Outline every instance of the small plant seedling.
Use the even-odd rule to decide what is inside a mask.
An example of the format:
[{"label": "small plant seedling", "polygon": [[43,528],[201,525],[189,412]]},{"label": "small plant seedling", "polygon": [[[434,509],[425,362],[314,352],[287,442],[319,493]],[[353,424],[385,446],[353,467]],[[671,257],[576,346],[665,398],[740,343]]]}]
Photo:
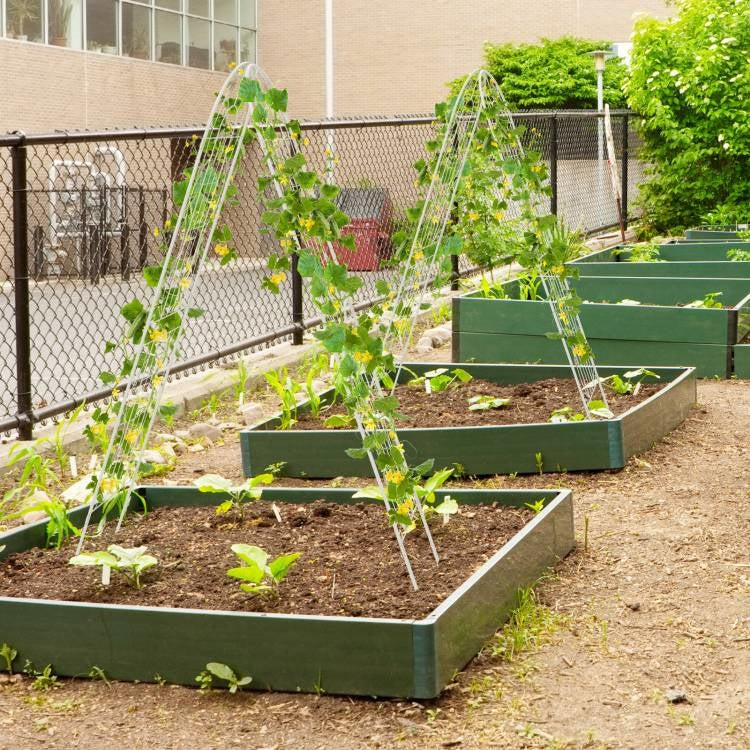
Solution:
[{"label": "small plant seedling", "polygon": [[355,422],[354,418],[352,416],[345,414],[334,414],[325,419],[324,424],[325,428],[333,429],[350,428],[354,426]]},{"label": "small plant seedling", "polygon": [[425,372],[423,376],[412,379],[408,384],[413,386],[424,385],[425,391],[429,394],[445,391],[449,387],[458,381],[462,383],[470,382],[473,378],[468,372],[460,368],[455,368],[449,371],[448,368],[439,368]]},{"label": "small plant seedling", "polygon": [[237,406],[242,407],[244,404],[244,399],[250,377],[249,369],[246,363],[243,359],[240,359],[237,364],[236,375],[236,382],[234,386],[234,393],[239,405]]},{"label": "small plant seedling", "polygon": [[141,589],[141,577],[142,573],[158,564],[157,558],[146,553],[147,547],[143,546],[132,548],[124,548],[118,545],[112,544],[105,550],[79,554],[69,559],[69,564],[77,566],[97,566],[102,568],[102,585],[109,585],[110,571],[120,572],[127,581],[136,588]]},{"label": "small plant seedling", "polygon": [[598,380],[619,395],[626,395],[630,394],[637,395],[644,380],[649,377],[660,379],[659,375],[652,371],[644,368],[638,368],[638,369],[625,372],[622,377],[617,374],[615,374]]},{"label": "small plant seedling", "polygon": [[19,511],[8,516],[8,518],[18,518],[28,513],[41,511],[47,515],[48,519],[46,530],[46,546],[54,546],[57,550],[72,536],[78,536],[81,531],[69,520],[67,505],[55,498],[51,498],[42,490],[36,490],[31,497],[32,504],[25,506]]},{"label": "small plant seedling", "polygon": [[210,689],[213,685],[214,679],[217,678],[226,682],[230,693],[234,694],[241,688],[252,682],[252,677],[248,676],[240,677],[226,664],[218,662],[209,662],[203,671],[196,676],[195,679],[201,690],[205,691]]},{"label": "small plant seedling", "polygon": [[436,326],[451,320],[451,306],[449,302],[445,302],[432,312],[432,320],[434,325]]},{"label": "small plant seedling", "polygon": [[12,675],[13,674],[12,665],[18,654],[17,650],[12,647],[7,643],[3,643],[0,647],[0,658],[2,658],[5,663],[5,667],[7,672]]},{"label": "small plant seedling", "polygon": [[539,475],[543,475],[543,456],[541,452],[535,452],[535,464]]},{"label": "small plant seedling", "polygon": [[278,370],[265,373],[265,378],[267,382],[276,393],[281,401],[281,406],[280,429],[289,429],[297,420],[297,396],[302,390],[302,386],[297,382],[292,379],[286,367],[283,367]]},{"label": "small plant seedling", "polygon": [[271,485],[275,476],[271,473],[264,473],[248,479],[240,485],[234,485],[231,480],[216,474],[208,474],[195,480],[194,483],[201,492],[229,494],[229,498],[217,506],[216,511],[217,515],[225,514],[234,508],[238,510],[241,522],[243,518],[243,507],[245,503],[259,500],[262,496],[262,485]]},{"label": "small plant seedling", "polygon": [[694,300],[684,305],[686,308],[709,309],[722,309],[724,305],[716,299],[724,293],[721,292],[715,292],[711,293],[707,293],[703,299]]},{"label": "small plant seedling", "polygon": [[479,290],[482,297],[492,299],[507,299],[508,295],[501,284],[492,283],[487,278],[483,276],[481,281]]},{"label": "small plant seedling", "polygon": [[543,498],[541,498],[533,502],[524,504],[527,508],[531,509],[535,514],[538,514],[544,509],[545,501]]},{"label": "small plant seedling", "polygon": [[227,571],[227,575],[242,581],[240,585],[241,590],[254,595],[261,594],[278,594],[278,588],[282,580],[288,575],[301,553],[292,553],[279,556],[269,562],[269,554],[258,546],[238,543],[231,546],[231,550],[242,562],[242,566],[232,568]]},{"label": "small plant seedling", "polygon": [[522,300],[535,301],[540,299],[539,291],[543,281],[536,271],[531,270],[518,277],[519,297]]},{"label": "small plant seedling", "polygon": [[575,412],[573,408],[569,406],[565,406],[553,411],[551,416],[548,422],[555,423],[562,423],[576,421],[584,421],[585,417],[583,413]]},{"label": "small plant seedling", "polygon": [[88,677],[93,680],[100,680],[109,686],[110,682],[102,668],[94,664],[89,670]]},{"label": "small plant seedling", "polygon": [[475,411],[497,409],[506,406],[510,403],[510,398],[493,397],[488,395],[478,395],[468,399],[469,407],[467,408],[471,411]]},{"label": "small plant seedling", "polygon": [[592,416],[605,419],[610,419],[614,417],[614,413],[610,410],[604,402],[600,400],[593,400],[588,402],[589,411]]},{"label": "small plant seedling", "polygon": [[630,249],[630,255],[628,259],[629,262],[666,262],[660,256],[660,248],[658,242],[649,242],[651,243],[635,244]]},{"label": "small plant seedling", "polygon": [[33,690],[41,692],[47,692],[57,686],[57,677],[52,671],[52,667],[49,663],[40,671],[36,670],[31,662],[27,660],[23,668],[23,672],[34,679],[31,686]]}]

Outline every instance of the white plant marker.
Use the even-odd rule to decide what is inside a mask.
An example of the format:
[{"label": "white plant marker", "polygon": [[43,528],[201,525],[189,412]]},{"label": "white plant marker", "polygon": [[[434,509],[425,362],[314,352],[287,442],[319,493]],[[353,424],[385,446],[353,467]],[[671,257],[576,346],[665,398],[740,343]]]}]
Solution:
[{"label": "white plant marker", "polygon": [[69,457],[69,467],[72,478],[77,478],[78,474],[77,462],[75,454]]}]

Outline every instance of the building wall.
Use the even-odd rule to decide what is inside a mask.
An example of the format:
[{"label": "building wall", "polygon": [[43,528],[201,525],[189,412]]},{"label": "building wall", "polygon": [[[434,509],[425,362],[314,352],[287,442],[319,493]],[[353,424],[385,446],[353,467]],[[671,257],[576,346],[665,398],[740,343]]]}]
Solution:
[{"label": "building wall", "polygon": [[[668,14],[665,0],[408,0],[334,0],[334,112],[336,116],[427,112],[448,93],[444,83],[481,65],[484,42],[535,42],[541,38],[568,35],[625,43],[630,37],[635,12],[646,12],[662,18]],[[295,115],[317,117],[324,115],[324,0],[259,0],[259,60],[272,78],[290,89],[290,102]]]}]

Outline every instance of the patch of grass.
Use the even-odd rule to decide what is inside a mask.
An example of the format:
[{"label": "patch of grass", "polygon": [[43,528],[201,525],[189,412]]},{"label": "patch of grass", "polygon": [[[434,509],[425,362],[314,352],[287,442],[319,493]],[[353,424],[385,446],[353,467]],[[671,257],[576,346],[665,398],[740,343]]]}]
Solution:
[{"label": "patch of grass", "polygon": [[519,590],[518,605],[505,625],[485,647],[487,653],[506,662],[512,662],[523,653],[536,650],[549,640],[560,629],[566,627],[569,621],[568,616],[554,610],[539,602],[533,586]]}]

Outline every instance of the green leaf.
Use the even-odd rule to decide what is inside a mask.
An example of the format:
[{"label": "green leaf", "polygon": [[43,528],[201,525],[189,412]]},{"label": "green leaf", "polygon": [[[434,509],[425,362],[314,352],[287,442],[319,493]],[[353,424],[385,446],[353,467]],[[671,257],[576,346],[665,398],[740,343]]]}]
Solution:
[{"label": "green leaf", "polygon": [[348,428],[353,426],[353,418],[348,415],[336,415],[332,415],[325,419],[324,423],[324,427],[333,429],[342,428]]},{"label": "green leaf", "polygon": [[99,375],[100,379],[104,385],[113,385],[116,381],[116,376],[112,373],[108,371],[102,371]]},{"label": "green leaf", "polygon": [[146,312],[143,305],[138,299],[133,299],[132,301],[124,305],[121,309],[121,314],[129,323],[133,323]]},{"label": "green leaf", "polygon": [[201,308],[197,307],[192,307],[187,310],[187,317],[193,319],[201,317],[205,314],[205,310]]},{"label": "green leaf", "polygon": [[268,554],[262,549],[254,545],[242,544],[231,544],[231,549],[238,557],[249,565],[255,565],[262,570],[266,567],[268,559]]},{"label": "green leaf", "polygon": [[210,662],[206,664],[206,669],[214,675],[227,682],[236,682],[236,675],[232,669],[225,664],[216,662]]},{"label": "green leaf", "polygon": [[272,577],[277,584],[285,578],[295,564],[301,553],[291,553],[289,554],[280,556],[274,559],[268,566]]},{"label": "green leaf", "polygon": [[288,93],[286,89],[282,90],[274,88],[271,88],[266,91],[265,96],[266,101],[272,109],[273,109],[277,112],[286,112],[288,104]]},{"label": "green leaf", "polygon": [[238,95],[244,102],[249,103],[255,102],[262,98],[262,91],[259,83],[257,80],[250,78],[242,78],[238,91]]},{"label": "green leaf", "polygon": [[151,288],[156,288],[162,275],[163,269],[162,264],[157,266],[148,266],[144,267],[142,273],[147,285]]},{"label": "green leaf", "polygon": [[228,576],[239,580],[246,581],[257,584],[263,580],[264,576],[263,570],[258,565],[251,561],[241,567],[230,568],[227,572]]},{"label": "green leaf", "polygon": [[382,501],[386,499],[387,495],[381,488],[375,485],[370,485],[360,489],[352,495],[352,498],[357,499],[365,498],[378,500]]},{"label": "green leaf", "polygon": [[194,483],[201,492],[222,493],[230,493],[233,489],[233,484],[231,480],[216,474],[207,474],[194,480]]}]

